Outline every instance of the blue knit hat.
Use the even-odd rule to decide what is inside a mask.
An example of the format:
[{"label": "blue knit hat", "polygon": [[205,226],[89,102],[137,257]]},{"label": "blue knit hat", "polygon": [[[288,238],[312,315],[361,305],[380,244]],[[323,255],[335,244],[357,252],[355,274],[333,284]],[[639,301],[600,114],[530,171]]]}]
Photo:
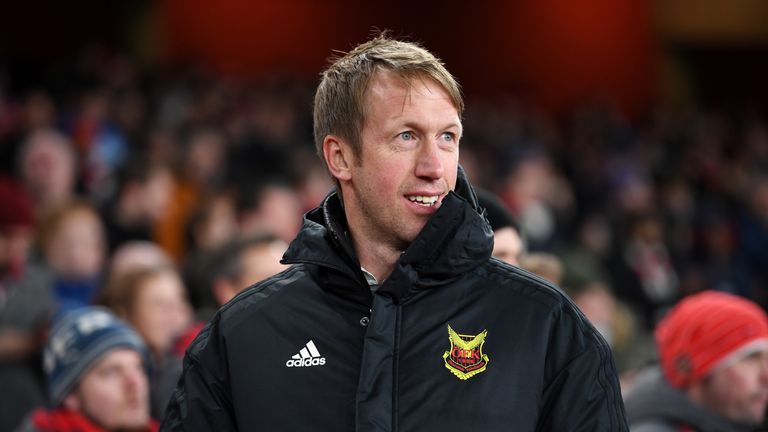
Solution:
[{"label": "blue knit hat", "polygon": [[44,351],[44,368],[47,376],[49,397],[53,407],[58,407],[89,369],[106,354],[116,348],[129,348],[139,352],[146,361],[147,355],[146,347],[140,336],[126,323],[119,319],[108,309],[101,307],[84,307],[65,312],[54,320],[51,332]]}]

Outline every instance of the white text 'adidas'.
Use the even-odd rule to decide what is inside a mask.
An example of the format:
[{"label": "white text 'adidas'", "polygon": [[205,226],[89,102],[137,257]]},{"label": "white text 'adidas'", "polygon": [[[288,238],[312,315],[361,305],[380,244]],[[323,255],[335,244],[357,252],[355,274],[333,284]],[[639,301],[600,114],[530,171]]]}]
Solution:
[{"label": "white text 'adidas'", "polygon": [[286,362],[286,367],[305,367],[325,365],[326,359],[322,357],[317,348],[311,339],[299,352],[298,354],[293,355],[291,359]]}]

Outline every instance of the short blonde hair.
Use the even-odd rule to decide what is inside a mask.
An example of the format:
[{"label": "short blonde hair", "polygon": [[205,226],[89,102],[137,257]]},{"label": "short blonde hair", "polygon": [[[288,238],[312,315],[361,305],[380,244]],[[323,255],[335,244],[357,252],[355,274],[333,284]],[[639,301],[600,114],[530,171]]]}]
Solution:
[{"label": "short blonde hair", "polygon": [[328,135],[336,135],[345,140],[351,145],[355,154],[359,155],[361,147],[361,134],[366,114],[366,96],[370,82],[377,72],[384,71],[392,72],[406,81],[417,79],[431,79],[441,85],[448,94],[460,117],[465,109],[459,84],[447,70],[441,60],[416,43],[400,41],[388,38],[386,34],[382,33],[340,57],[332,58],[330,67],[324,71],[314,99],[314,138],[318,153],[323,159],[323,142]]}]

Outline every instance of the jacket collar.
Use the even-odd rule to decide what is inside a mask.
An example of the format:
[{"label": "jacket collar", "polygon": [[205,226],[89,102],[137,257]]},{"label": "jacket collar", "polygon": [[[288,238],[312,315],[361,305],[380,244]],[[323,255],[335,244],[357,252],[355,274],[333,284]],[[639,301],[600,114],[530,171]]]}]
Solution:
[{"label": "jacket collar", "polygon": [[[440,207],[396,263],[392,273],[382,284],[378,291],[392,296],[397,302],[411,293],[411,288],[424,289],[449,283],[488,259],[493,248],[493,233],[478,205],[476,195],[463,170],[460,166],[456,188],[445,197]],[[363,275],[346,226],[346,219],[341,202],[336,192],[332,192],[325,199],[321,206],[309,212],[305,216],[301,232],[291,244],[283,257],[283,263],[309,263],[341,273],[356,285],[364,287],[370,297],[370,291]]]}]

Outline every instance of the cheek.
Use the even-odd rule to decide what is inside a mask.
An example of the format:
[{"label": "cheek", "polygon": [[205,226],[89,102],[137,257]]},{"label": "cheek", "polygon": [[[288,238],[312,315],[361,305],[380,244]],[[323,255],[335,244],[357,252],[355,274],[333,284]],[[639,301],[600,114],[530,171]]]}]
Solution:
[{"label": "cheek", "polygon": [[88,389],[82,392],[84,410],[103,422],[112,417],[114,412],[118,409],[121,400],[122,390],[116,381],[108,380],[103,380],[89,383]]},{"label": "cheek", "polygon": [[153,304],[139,304],[135,309],[133,316],[132,323],[137,330],[148,339],[151,339],[153,335],[164,331],[162,326],[163,318],[162,313],[158,313]]},{"label": "cheek", "polygon": [[719,393],[723,395],[722,399],[724,404],[739,404],[746,400],[749,400],[754,393],[758,388],[758,382],[749,370],[736,370],[732,369],[724,372],[718,383]]},{"label": "cheek", "polygon": [[450,155],[447,161],[444,161],[445,178],[451,190],[455,189],[458,173],[458,152]]}]

